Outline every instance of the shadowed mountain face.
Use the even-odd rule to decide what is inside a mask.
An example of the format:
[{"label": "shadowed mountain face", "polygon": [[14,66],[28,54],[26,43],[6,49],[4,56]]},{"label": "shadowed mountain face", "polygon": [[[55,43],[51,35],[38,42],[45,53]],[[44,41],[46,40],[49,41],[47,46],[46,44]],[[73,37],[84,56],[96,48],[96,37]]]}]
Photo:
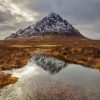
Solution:
[{"label": "shadowed mountain face", "polygon": [[67,65],[68,64],[63,61],[56,59],[56,58],[45,55],[36,55],[32,57],[30,61],[30,62],[34,61],[33,62],[35,61],[36,64],[45,70],[51,73],[52,74],[59,73],[57,72],[61,71],[61,69],[65,68]]},{"label": "shadowed mountain face", "polygon": [[11,39],[23,37],[39,36],[44,35],[51,35],[58,34],[70,36],[83,37],[78,30],[71,25],[68,21],[60,17],[61,16],[55,13],[52,13],[47,16],[43,18],[43,19],[32,25],[31,25],[25,29],[21,29],[15,33],[12,34],[8,37],[5,39]]}]

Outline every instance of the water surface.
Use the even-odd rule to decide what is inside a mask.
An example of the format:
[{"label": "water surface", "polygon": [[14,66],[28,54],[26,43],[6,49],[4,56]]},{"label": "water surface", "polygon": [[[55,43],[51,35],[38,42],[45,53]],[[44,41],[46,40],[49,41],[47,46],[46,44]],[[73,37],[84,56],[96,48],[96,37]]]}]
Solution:
[{"label": "water surface", "polygon": [[72,100],[100,100],[100,74],[99,70],[94,69],[90,69],[82,66],[81,65],[69,64],[52,57],[43,55],[36,55],[31,58],[26,66],[20,69],[13,70],[11,71],[7,71],[7,73],[12,73],[14,77],[15,76],[19,78],[19,79],[17,83],[12,85],[9,85],[0,90],[0,100],[67,100],[65,99]]}]

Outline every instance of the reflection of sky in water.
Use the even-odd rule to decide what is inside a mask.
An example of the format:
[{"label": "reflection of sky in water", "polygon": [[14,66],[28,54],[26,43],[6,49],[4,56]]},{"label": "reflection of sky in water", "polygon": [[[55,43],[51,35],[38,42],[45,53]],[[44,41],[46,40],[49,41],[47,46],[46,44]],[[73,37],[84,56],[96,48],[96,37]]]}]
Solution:
[{"label": "reflection of sky in water", "polygon": [[[95,86],[99,88],[100,88],[100,74],[99,70],[91,69],[84,67],[80,66],[82,65],[69,64],[67,65],[66,63],[66,67],[63,68],[62,66],[62,69],[58,72],[57,70],[57,73],[53,74],[49,73],[50,70],[51,72],[51,68],[45,70],[42,68],[45,64],[44,62],[39,64],[43,64],[42,65],[42,67],[41,67],[37,65],[35,61],[31,59],[30,63],[29,61],[28,64],[26,66],[20,69],[14,70],[13,69],[10,73],[14,74],[12,75],[20,78],[24,78],[23,77],[27,79],[29,77],[38,77],[39,80],[39,78],[47,81],[50,79],[50,78],[58,80],[61,82],[66,82],[64,83],[70,84],[77,87],[91,86]],[[56,61],[56,64],[59,63],[59,59],[58,61],[57,59],[54,61],[54,59],[52,60],[55,62]],[[55,67],[54,71],[55,69],[55,73],[56,71],[59,66],[52,66]],[[53,59],[51,58],[49,58],[49,60],[50,62],[50,59]],[[39,61],[41,62],[40,58]],[[48,60],[44,61],[47,62],[47,61]],[[46,59],[48,59],[47,57]],[[62,63],[63,65],[63,62]]]},{"label": "reflection of sky in water", "polygon": [[18,71],[14,70],[12,73],[13,75],[17,77],[29,76],[29,73],[30,75],[33,74],[33,76],[37,75],[41,73],[39,66],[38,68],[36,64],[28,63],[24,68],[20,69],[16,70]]},{"label": "reflection of sky in water", "polygon": [[100,72],[97,70],[93,69],[89,69],[85,67],[83,67],[80,65],[69,64],[66,68],[61,70],[61,72],[55,75],[54,76],[54,77],[59,79],[60,80],[68,82],[70,84],[77,86],[87,86],[87,85],[89,86],[92,85],[90,86],[95,85],[99,86],[100,82]]}]

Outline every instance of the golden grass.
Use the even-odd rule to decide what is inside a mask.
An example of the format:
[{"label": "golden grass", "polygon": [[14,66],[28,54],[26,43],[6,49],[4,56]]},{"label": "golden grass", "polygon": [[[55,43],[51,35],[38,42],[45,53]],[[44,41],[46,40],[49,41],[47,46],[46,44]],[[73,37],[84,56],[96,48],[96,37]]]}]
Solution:
[{"label": "golden grass", "polygon": [[2,72],[0,72],[0,88],[4,87],[5,86],[10,84],[14,84],[17,80],[17,78],[16,77],[12,77],[11,74],[5,74]]},{"label": "golden grass", "polygon": [[65,60],[67,62],[81,64],[85,66],[87,66],[100,69],[100,41],[87,39],[85,38],[78,38],[74,37],[58,36],[54,35],[56,36],[44,36],[28,38],[24,39],[6,40],[0,41],[0,67],[2,70],[7,69],[19,68],[22,67],[27,64],[28,61],[31,56],[36,53],[45,54],[49,55],[54,56],[59,59]]}]

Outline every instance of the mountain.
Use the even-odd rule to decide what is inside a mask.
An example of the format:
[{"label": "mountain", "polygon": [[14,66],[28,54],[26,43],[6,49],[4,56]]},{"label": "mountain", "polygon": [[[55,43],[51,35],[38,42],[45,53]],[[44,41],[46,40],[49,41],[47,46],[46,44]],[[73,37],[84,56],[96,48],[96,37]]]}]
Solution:
[{"label": "mountain", "polygon": [[64,35],[71,36],[83,37],[78,30],[71,25],[68,21],[60,17],[61,16],[55,13],[53,13],[49,14],[49,15],[45,17],[41,20],[32,25],[31,25],[25,29],[21,29],[15,33],[12,34],[5,39],[11,39],[25,37],[37,36],[44,35],[48,35],[59,34],[63,35],[62,34]]}]

